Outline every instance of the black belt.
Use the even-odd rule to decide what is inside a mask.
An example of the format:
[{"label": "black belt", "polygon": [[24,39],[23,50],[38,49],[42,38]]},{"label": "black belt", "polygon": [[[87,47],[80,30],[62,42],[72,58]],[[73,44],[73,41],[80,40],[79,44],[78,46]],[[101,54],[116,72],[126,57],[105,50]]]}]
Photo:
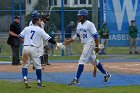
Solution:
[{"label": "black belt", "polygon": [[25,45],[23,46],[27,46],[36,47],[34,45]]}]

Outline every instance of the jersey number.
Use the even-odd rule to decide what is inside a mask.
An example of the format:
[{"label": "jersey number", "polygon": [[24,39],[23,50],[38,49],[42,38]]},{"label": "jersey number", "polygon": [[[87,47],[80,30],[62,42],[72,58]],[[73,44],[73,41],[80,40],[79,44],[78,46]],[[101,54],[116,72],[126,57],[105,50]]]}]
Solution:
[{"label": "jersey number", "polygon": [[32,39],[35,33],[35,31],[31,31],[31,35],[30,39]]},{"label": "jersey number", "polygon": [[83,34],[83,38],[87,38],[87,34]]}]

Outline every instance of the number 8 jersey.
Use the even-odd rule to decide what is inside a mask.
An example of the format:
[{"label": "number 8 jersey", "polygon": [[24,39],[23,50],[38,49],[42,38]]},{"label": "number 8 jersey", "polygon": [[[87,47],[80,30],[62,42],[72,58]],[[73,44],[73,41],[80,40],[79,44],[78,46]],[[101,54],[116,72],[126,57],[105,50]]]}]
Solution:
[{"label": "number 8 jersey", "polygon": [[46,35],[46,32],[38,26],[27,26],[29,27],[25,27],[23,31],[19,34],[20,37],[24,39],[24,45],[31,45],[35,47],[40,47],[41,45],[41,40],[43,39],[47,41],[51,38],[47,33]]},{"label": "number 8 jersey", "polygon": [[89,42],[94,41],[93,35],[97,33],[97,31],[94,24],[91,22],[87,20],[82,24],[80,23],[82,22],[78,23],[77,28],[77,35],[75,36],[80,37],[81,43],[84,43],[85,44]]}]

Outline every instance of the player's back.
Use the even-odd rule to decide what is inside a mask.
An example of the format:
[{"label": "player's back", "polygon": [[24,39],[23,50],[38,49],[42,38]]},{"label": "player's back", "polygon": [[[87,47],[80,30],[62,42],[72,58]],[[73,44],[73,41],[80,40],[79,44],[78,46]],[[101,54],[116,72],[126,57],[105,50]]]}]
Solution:
[{"label": "player's back", "polygon": [[42,38],[42,32],[45,31],[38,26],[29,26],[27,27],[23,30],[24,32],[24,45],[31,45],[36,47],[40,47]]}]

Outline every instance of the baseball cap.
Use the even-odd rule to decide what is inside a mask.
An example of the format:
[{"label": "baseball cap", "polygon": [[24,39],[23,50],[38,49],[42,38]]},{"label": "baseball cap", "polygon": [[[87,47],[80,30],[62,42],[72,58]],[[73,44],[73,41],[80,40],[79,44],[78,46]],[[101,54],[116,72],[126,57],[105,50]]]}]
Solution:
[{"label": "baseball cap", "polygon": [[81,9],[83,10],[79,10],[77,15],[79,16],[83,16],[87,17],[88,15],[88,11],[85,9]]},{"label": "baseball cap", "polygon": [[40,13],[37,11],[33,11],[32,14],[32,18],[39,17],[40,17]]}]

